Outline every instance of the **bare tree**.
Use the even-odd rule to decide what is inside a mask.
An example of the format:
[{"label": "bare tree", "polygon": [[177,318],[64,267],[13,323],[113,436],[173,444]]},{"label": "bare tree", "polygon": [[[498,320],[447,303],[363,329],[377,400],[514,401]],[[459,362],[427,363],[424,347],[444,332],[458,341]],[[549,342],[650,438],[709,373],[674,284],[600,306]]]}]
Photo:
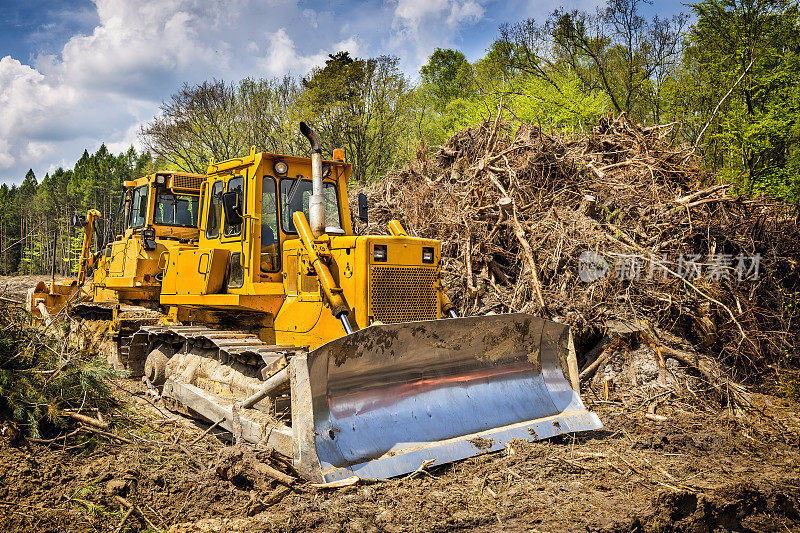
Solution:
[{"label": "bare tree", "polygon": [[150,123],[141,128],[140,133],[146,147],[158,158],[186,171],[205,172],[211,159],[222,160],[238,156],[247,149],[246,140],[239,134],[240,124],[237,118],[237,98],[235,86],[227,84],[221,80],[212,80],[192,87],[185,83],[179,92],[173,95],[160,106],[161,113]]},{"label": "bare tree", "polygon": [[656,16],[648,21],[639,14],[639,5],[648,0],[609,0],[605,9],[590,13],[582,11],[555,11],[541,24],[531,19],[512,25],[501,25],[499,42],[509,67],[544,80],[560,92],[563,81],[577,75],[586,91],[599,90],[606,94],[616,112],[624,111],[641,121],[658,121],[661,113],[660,90],[666,76],[673,71],[680,58],[682,41],[682,30],[688,18],[684,13],[667,19]]}]

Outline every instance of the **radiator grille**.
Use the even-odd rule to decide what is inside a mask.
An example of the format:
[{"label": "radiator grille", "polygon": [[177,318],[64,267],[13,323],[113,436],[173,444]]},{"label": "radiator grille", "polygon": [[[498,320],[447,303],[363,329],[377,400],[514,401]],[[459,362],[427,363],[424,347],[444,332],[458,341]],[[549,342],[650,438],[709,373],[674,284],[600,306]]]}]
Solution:
[{"label": "radiator grille", "polygon": [[436,272],[434,268],[410,267],[376,267],[371,269],[370,298],[371,313],[373,318],[384,323],[393,323],[437,319],[438,301],[435,287],[436,279]]},{"label": "radiator grille", "polygon": [[199,192],[203,180],[202,177],[196,176],[186,176],[188,175],[173,174],[172,188],[177,189],[190,190],[195,192]]}]

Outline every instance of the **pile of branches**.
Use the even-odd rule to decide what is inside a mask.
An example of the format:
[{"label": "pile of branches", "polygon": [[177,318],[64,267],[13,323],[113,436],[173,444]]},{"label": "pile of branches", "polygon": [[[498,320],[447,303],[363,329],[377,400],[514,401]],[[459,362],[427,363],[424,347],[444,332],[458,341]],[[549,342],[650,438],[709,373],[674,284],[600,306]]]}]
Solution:
[{"label": "pile of branches", "polygon": [[77,422],[88,424],[99,432],[108,427],[108,423],[80,413],[91,412],[101,413],[114,404],[108,378],[113,377],[114,371],[107,366],[104,360],[91,351],[76,351],[68,341],[67,332],[51,328],[43,330],[19,305],[3,305],[0,309],[0,431],[4,440],[12,440],[21,435],[37,440],[58,432]]},{"label": "pile of branches", "polygon": [[691,148],[671,142],[672,125],[644,127],[632,123],[624,116],[602,118],[590,133],[564,133],[524,124],[516,128],[497,119],[457,133],[432,154],[421,145],[414,160],[367,190],[372,202],[370,233],[383,232],[389,219],[400,219],[410,234],[443,241],[443,283],[462,314],[530,312],[570,323],[584,349],[591,345],[600,329],[610,319],[632,320],[676,335],[738,370],[740,378],[752,377],[774,364],[798,363],[800,284],[800,234],[796,209],[764,198],[736,197],[710,173],[703,171]]}]

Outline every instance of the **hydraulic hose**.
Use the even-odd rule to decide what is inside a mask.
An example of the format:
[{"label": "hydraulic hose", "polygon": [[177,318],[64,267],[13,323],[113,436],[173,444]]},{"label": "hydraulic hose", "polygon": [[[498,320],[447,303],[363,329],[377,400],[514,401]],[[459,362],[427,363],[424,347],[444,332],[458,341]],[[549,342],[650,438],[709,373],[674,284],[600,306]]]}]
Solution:
[{"label": "hydraulic hose", "polygon": [[294,224],[302,241],[307,254],[316,273],[326,298],[329,302],[332,314],[341,321],[347,333],[352,333],[352,329],[347,318],[349,312],[349,308],[342,295],[341,290],[337,285],[328,267],[319,256],[313,246],[314,238],[307,221],[302,211],[295,211],[293,215]]}]

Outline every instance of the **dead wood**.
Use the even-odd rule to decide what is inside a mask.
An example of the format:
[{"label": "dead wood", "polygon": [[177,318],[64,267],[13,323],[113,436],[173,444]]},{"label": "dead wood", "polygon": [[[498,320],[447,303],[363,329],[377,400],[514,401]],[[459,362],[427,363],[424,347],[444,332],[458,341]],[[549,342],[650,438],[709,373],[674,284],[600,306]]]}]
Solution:
[{"label": "dead wood", "polygon": [[188,444],[191,446],[196,444],[206,436],[215,428],[225,420],[224,417],[217,421],[208,428],[200,435]]},{"label": "dead wood", "polygon": [[256,471],[262,474],[270,477],[288,486],[290,486],[298,480],[266,464],[258,462],[253,465]]},{"label": "dead wood", "polygon": [[592,363],[579,373],[579,382],[583,383],[591,379],[594,375],[598,369],[605,361],[607,356],[607,352],[604,344]]},{"label": "dead wood", "polygon": [[103,430],[88,426],[80,426],[80,430],[93,433],[111,438],[127,444],[134,444],[131,440],[109,432]]},{"label": "dead wood", "polygon": [[665,356],[673,358],[698,371],[713,387],[719,391],[723,398],[729,396],[738,404],[743,407],[749,407],[753,404],[750,400],[750,395],[744,386],[728,378],[720,369],[718,363],[699,354],[695,354],[679,350],[666,346],[661,346],[661,350]]},{"label": "dead wood", "polygon": [[[409,234],[442,241],[442,283],[460,316],[510,312],[543,313],[573,326],[578,346],[585,344],[580,332],[601,330],[609,320],[642,321],[677,335],[683,345],[696,346],[719,368],[729,368],[733,379],[752,386],[773,365],[786,366],[786,354],[800,354],[800,297],[796,296],[800,287],[800,237],[795,208],[764,198],[743,199],[731,194],[735,189],[701,168],[692,146],[675,144],[670,133],[675,124],[641,127],[623,115],[603,117],[591,132],[543,132],[537,125],[512,126],[496,118],[453,135],[443,146],[432,152],[420,147],[415,160],[364,191],[370,196],[372,221],[366,233],[384,233],[389,219],[400,219]],[[592,252],[600,263],[600,277],[582,280],[583,252]],[[757,278],[749,268],[757,255],[761,262]]]},{"label": "dead wood", "polygon": [[105,430],[109,428],[108,424],[102,421],[76,412],[62,411],[65,416],[72,418],[78,421],[95,427],[99,429]]}]

